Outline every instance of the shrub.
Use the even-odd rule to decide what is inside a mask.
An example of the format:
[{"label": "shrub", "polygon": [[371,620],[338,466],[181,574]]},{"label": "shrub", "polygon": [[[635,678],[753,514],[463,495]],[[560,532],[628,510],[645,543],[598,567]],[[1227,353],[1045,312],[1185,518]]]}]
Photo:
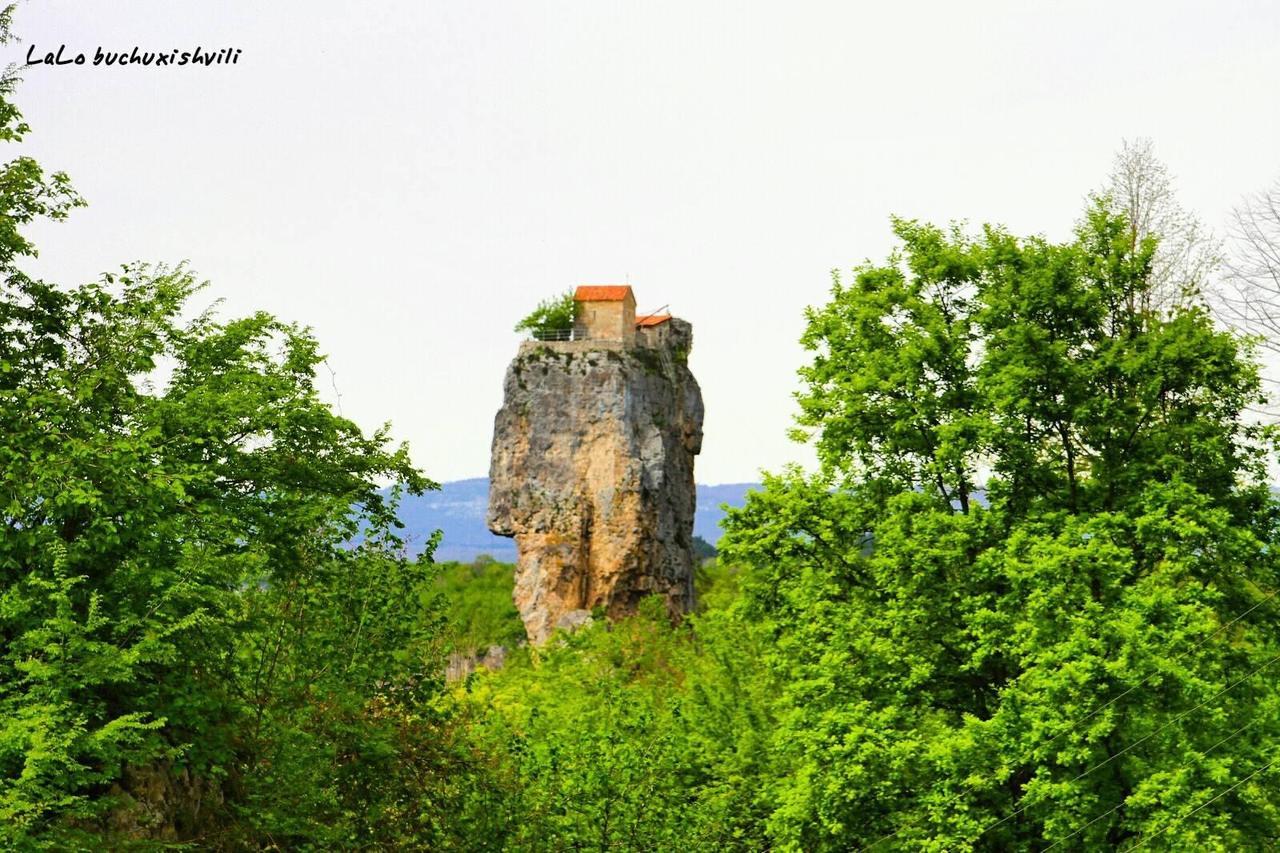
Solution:
[{"label": "shrub", "polygon": [[513,327],[516,332],[529,332],[536,340],[561,339],[566,338],[573,328],[576,317],[576,304],[571,291],[565,291],[563,294],[541,301],[535,309]]}]

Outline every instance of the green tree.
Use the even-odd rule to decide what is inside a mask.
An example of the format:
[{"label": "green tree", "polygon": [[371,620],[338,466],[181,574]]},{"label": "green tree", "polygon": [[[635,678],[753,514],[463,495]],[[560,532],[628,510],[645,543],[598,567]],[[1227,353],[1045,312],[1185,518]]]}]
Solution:
[{"label": "green tree", "polygon": [[566,340],[573,329],[576,317],[577,307],[572,291],[567,291],[561,295],[541,301],[532,312],[515,325],[514,331],[519,332],[529,332],[536,340]]},{"label": "green tree", "polygon": [[863,265],[847,285],[837,274],[829,304],[808,312],[798,433],[814,438],[822,468],[816,476],[785,471],[728,518],[721,556],[743,566],[747,608],[774,638],[764,656],[783,688],[772,747],[780,772],[769,789],[771,838],[784,849],[1070,849],[1145,846],[1149,849],[1252,849],[1280,833],[1280,801],[1268,777],[1278,727],[1275,505],[1263,481],[1264,432],[1240,416],[1262,395],[1243,341],[1214,327],[1203,307],[1193,303],[1156,311],[1149,296],[1156,237],[1135,240],[1124,216],[1101,199],[1091,205],[1070,242],[1021,239],[989,226],[977,237],[907,221],[893,222],[901,247],[884,265]]},{"label": "green tree", "polygon": [[[434,486],[410,462],[406,447],[390,446],[387,427],[368,435],[321,400],[313,380],[322,355],[309,331],[262,314],[221,322],[210,312],[182,321],[199,284],[188,270],[132,265],[95,283],[64,289],[26,276],[18,264],[35,253],[22,228],[38,218],[60,219],[81,202],[62,173],[46,174],[32,159],[18,156],[0,169],[0,670],[0,847],[102,848],[112,825],[135,837],[156,835],[246,846],[439,845],[452,828],[442,825],[473,760],[450,746],[451,723],[428,707],[441,686],[440,606],[430,591],[431,560],[408,561],[396,532],[395,495]],[[0,81],[0,140],[19,142],[27,129],[12,101],[13,77]],[[8,38],[9,9],[0,16],[0,34]]]}]

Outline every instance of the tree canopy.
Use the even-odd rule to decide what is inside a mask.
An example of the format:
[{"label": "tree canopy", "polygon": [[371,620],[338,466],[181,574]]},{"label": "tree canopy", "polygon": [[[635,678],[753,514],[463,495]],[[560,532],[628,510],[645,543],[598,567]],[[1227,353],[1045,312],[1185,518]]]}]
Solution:
[{"label": "tree canopy", "polygon": [[1273,663],[1277,661],[1275,506],[1263,479],[1268,433],[1241,416],[1262,395],[1246,342],[1214,326],[1206,310],[1192,301],[1156,311],[1149,296],[1156,235],[1135,241],[1127,218],[1104,199],[1092,203],[1069,242],[1017,237],[991,226],[976,236],[910,221],[893,222],[902,247],[885,263],[860,266],[848,283],[836,275],[829,304],[809,311],[803,342],[814,358],[801,370],[799,434],[816,442],[821,473],[784,472],[729,518],[721,555],[744,566],[748,608],[775,638],[766,658],[783,690],[774,744],[782,771],[770,784],[769,835],[786,849],[1032,849],[1039,845],[1167,849],[1240,849],[1280,831],[1274,787],[1264,783],[1280,721]]},{"label": "tree canopy", "polygon": [[[37,218],[61,219],[82,202],[63,173],[47,173],[31,158],[17,157],[0,168],[0,698],[0,847],[96,850],[119,839],[196,838],[213,847],[320,847],[442,843],[448,798],[460,796],[448,778],[470,760],[449,745],[447,722],[428,705],[442,680],[441,607],[430,591],[430,546],[421,561],[405,558],[395,513],[396,494],[434,487],[383,428],[368,435],[321,400],[313,379],[322,354],[309,331],[262,313],[224,321],[210,310],[188,319],[199,284],[189,269],[132,264],[87,285],[57,286],[25,275],[19,264],[36,252],[22,230]],[[11,100],[14,78],[0,81],[0,140],[18,142],[28,130]]]}]

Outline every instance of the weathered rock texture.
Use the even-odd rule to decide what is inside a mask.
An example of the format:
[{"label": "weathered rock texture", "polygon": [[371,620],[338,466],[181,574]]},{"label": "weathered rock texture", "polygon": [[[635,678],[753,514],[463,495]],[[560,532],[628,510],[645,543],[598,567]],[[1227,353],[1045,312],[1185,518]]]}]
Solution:
[{"label": "weathered rock texture", "polygon": [[476,649],[469,652],[456,652],[449,655],[446,668],[445,677],[447,682],[459,681],[481,668],[493,671],[503,668],[508,654],[506,647],[495,644],[489,646],[482,656]]},{"label": "weathered rock texture", "polygon": [[86,822],[83,827],[107,842],[102,849],[152,849],[160,846],[144,844],[146,840],[174,842],[202,839],[207,842],[216,837],[226,821],[223,792],[218,783],[192,775],[186,768],[174,768],[168,761],[141,767],[126,767],[120,780],[112,784],[108,792],[114,801],[111,809],[97,822]]},{"label": "weathered rock texture", "polygon": [[556,343],[526,342],[506,373],[504,403],[496,418],[490,471],[489,528],[496,534],[515,537],[518,553],[514,598],[531,642],[541,643],[558,627],[574,627],[594,610],[613,618],[633,613],[640,600],[653,593],[663,596],[673,617],[693,607],[692,531],[696,496],[692,461],[701,448],[703,411],[700,389],[685,363],[692,337],[690,324],[674,318],[655,330],[640,330],[635,346],[592,341]]}]

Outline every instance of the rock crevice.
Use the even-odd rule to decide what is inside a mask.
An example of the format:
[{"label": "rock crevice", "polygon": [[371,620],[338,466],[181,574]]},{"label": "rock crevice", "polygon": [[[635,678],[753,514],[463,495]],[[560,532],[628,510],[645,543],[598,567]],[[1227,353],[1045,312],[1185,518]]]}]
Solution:
[{"label": "rock crevice", "polygon": [[531,642],[542,643],[556,628],[574,624],[591,612],[613,618],[631,614],[645,596],[662,595],[674,617],[694,606],[692,533],[696,497],[692,461],[701,448],[703,407],[700,390],[686,363],[692,337],[690,324],[672,317],[658,335],[638,334],[636,346],[590,346],[591,342],[525,342],[506,372],[503,405],[496,418],[491,460],[488,526],[497,535],[514,537],[518,551],[514,597]]}]

